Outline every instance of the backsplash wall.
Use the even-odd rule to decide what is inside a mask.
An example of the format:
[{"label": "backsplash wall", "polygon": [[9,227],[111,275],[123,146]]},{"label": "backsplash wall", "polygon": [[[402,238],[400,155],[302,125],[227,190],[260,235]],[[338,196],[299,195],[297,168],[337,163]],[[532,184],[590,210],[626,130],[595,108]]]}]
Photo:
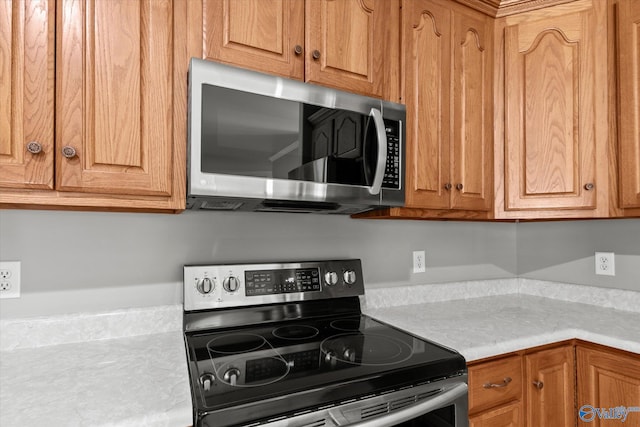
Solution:
[{"label": "backsplash wall", "polygon": [[[459,222],[356,220],[343,216],[291,214],[205,212],[187,211],[178,215],[47,211],[0,210],[0,259],[22,261],[22,298],[0,300],[0,319],[181,303],[182,268],[184,264],[254,261],[306,260],[351,257],[362,259],[366,286],[370,287],[515,277],[517,273],[516,244],[516,224]],[[411,272],[413,250],[425,250],[427,271],[420,275]]]},{"label": "backsplash wall", "polygon": [[[630,290],[640,291],[640,219],[618,219],[614,220],[596,220],[521,223],[517,225],[517,272],[520,277]],[[595,275],[594,254],[596,252],[615,252],[615,277]]]}]

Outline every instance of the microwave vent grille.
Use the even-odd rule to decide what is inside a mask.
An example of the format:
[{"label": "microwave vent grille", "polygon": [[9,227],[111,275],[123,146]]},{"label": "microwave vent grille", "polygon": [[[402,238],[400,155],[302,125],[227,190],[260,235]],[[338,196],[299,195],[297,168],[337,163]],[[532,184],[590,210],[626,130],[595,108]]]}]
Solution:
[{"label": "microwave vent grille", "polygon": [[206,200],[201,204],[200,209],[209,210],[229,211],[233,211],[239,209],[245,203],[236,201],[216,200]]}]

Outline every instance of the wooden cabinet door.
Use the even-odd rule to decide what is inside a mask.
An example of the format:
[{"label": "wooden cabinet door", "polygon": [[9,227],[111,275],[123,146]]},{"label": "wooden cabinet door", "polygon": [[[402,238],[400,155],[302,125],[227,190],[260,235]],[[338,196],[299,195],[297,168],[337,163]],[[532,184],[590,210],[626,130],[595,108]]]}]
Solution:
[{"label": "wooden cabinet door", "polygon": [[450,179],[450,138],[451,44],[451,14],[449,9],[431,0],[417,0],[404,4],[403,19],[404,24],[403,41],[405,60],[405,84],[404,89],[407,112],[406,145],[406,206],[445,209],[449,208],[451,190],[447,190]]},{"label": "wooden cabinet door", "polygon": [[202,0],[204,49],[203,57],[252,69],[302,80],[304,76],[304,1],[296,0]]},{"label": "wooden cabinet door", "polygon": [[623,407],[640,407],[640,355],[629,355],[611,351],[598,350],[577,346],[578,395],[577,404],[579,410],[583,411],[582,418],[578,420],[578,426],[606,427],[640,425],[640,412],[630,412],[623,424],[620,419],[605,419],[601,420],[593,409],[606,409]]},{"label": "wooden cabinet door", "polygon": [[522,402],[517,401],[510,404],[500,407],[485,411],[478,415],[469,418],[469,427],[523,427],[524,423],[522,407]]},{"label": "wooden cabinet door", "polygon": [[[3,0],[0,4],[0,187],[21,188],[52,189],[54,184],[54,57],[55,38],[54,34],[55,0]],[[34,154],[26,149],[31,142],[31,150],[37,151],[38,143],[41,151]]]},{"label": "wooden cabinet door", "polygon": [[389,78],[386,66],[399,58],[399,45],[392,45],[393,40],[398,40],[399,5],[396,1],[388,0],[313,0],[305,2],[305,80],[311,82],[378,97],[385,97],[385,83]]},{"label": "wooden cabinet door", "polygon": [[[596,79],[596,61],[606,64],[606,51],[597,51],[594,47],[595,37],[606,37],[606,31],[597,32],[594,8],[603,9],[606,2],[576,2],[576,6],[525,13],[512,19],[505,29],[505,206],[505,210],[596,208],[596,192],[607,190],[599,187],[596,181],[596,144],[598,135],[595,111],[597,103],[604,103],[605,99],[600,99],[599,85],[607,84]],[[607,163],[606,159],[599,159],[605,168]]]},{"label": "wooden cabinet door", "polygon": [[563,347],[540,351],[525,356],[526,381],[525,386],[526,411],[527,427],[574,427],[576,418],[575,403],[575,363],[574,348],[571,344]]},{"label": "wooden cabinet door", "polygon": [[618,32],[618,44],[619,120],[619,172],[621,196],[621,208],[640,208],[640,3],[636,0],[620,0],[618,4],[618,14],[617,18]]},{"label": "wooden cabinet door", "polygon": [[[171,0],[108,0],[60,0],[57,5],[56,124],[56,186],[58,190],[125,195],[170,195],[172,186],[173,136],[173,17]],[[70,146],[76,153],[68,158],[60,155],[63,151],[71,155]]]},{"label": "wooden cabinet door", "polygon": [[492,49],[493,39],[492,26],[488,17],[476,11],[464,9],[454,9],[452,23],[452,68],[450,72],[452,76],[452,132],[451,197],[451,209],[488,210],[493,207],[493,132]]}]

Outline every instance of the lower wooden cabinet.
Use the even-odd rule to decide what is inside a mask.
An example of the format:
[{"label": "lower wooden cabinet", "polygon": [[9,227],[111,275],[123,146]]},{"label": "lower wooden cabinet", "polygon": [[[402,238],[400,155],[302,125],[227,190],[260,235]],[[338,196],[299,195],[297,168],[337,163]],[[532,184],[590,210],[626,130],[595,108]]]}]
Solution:
[{"label": "lower wooden cabinet", "polygon": [[524,356],[526,381],[524,389],[527,425],[543,427],[570,426],[575,426],[575,358],[573,345],[567,345],[562,347],[539,351]]},{"label": "lower wooden cabinet", "polygon": [[[577,380],[577,401],[580,414],[577,425],[585,427],[590,426],[606,427],[611,426],[640,426],[640,412],[628,412],[624,422],[617,416],[622,414],[611,408],[640,408],[640,355],[634,355],[610,349],[578,345],[576,350],[578,379]],[[608,411],[607,417],[613,415],[613,418],[601,420],[598,411],[605,416],[602,411]]]},{"label": "lower wooden cabinet", "polygon": [[539,348],[524,350],[506,357],[493,358],[487,361],[469,364],[469,404],[470,426],[475,427],[487,426],[504,427],[574,427],[577,419],[575,382],[576,372],[574,341]]},{"label": "lower wooden cabinet", "polygon": [[517,427],[523,425],[523,418],[522,401],[517,401],[509,404],[485,411],[478,415],[470,417],[469,422],[470,427]]}]

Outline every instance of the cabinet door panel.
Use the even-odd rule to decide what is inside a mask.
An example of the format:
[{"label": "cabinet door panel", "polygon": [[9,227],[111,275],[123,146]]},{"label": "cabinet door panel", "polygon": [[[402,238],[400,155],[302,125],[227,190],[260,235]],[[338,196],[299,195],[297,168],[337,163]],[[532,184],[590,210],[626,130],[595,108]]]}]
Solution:
[{"label": "cabinet door panel", "polygon": [[618,5],[618,14],[619,86],[620,90],[619,97],[619,164],[620,172],[621,204],[622,208],[640,208],[640,3],[636,0],[621,0]]},{"label": "cabinet door panel", "polygon": [[204,58],[225,62],[260,71],[277,74],[302,80],[304,71],[304,53],[295,54],[295,46],[298,45],[304,49],[304,2],[297,0],[204,0],[202,5],[204,11],[203,34],[205,39]]},{"label": "cabinet door panel", "polygon": [[449,208],[450,192],[444,186],[450,182],[449,166],[450,162],[450,113],[449,108],[451,73],[451,57],[450,53],[451,33],[451,14],[447,9],[427,0],[412,2],[406,5],[405,16],[408,20],[405,25],[404,41],[406,61],[405,78],[405,97],[407,108],[407,132],[406,205],[410,207],[427,207],[439,209]]},{"label": "cabinet door panel", "polygon": [[455,209],[489,210],[492,205],[493,144],[492,89],[491,47],[493,33],[486,17],[479,13],[467,13],[455,12],[453,22],[453,131],[452,196],[451,207]]},{"label": "cabinet door panel", "polygon": [[[55,15],[54,0],[27,1],[23,0],[4,0],[0,4],[0,187],[46,189],[53,189],[54,141],[53,115],[54,111],[54,25]],[[34,155],[25,148],[31,142],[38,142],[42,151]]]},{"label": "cabinet door panel", "polygon": [[525,392],[528,426],[547,427],[557,427],[561,426],[570,427],[575,426],[575,366],[573,345],[539,352],[525,356],[526,376],[528,382],[525,387]]},{"label": "cabinet door panel", "polygon": [[[611,352],[589,349],[577,346],[578,397],[577,404],[579,409],[584,405],[588,405],[593,408],[602,408],[635,407],[640,406],[640,356],[623,355]],[[591,409],[586,408],[585,421],[578,419],[578,426],[610,427],[624,425],[640,425],[640,412],[630,412],[623,424],[620,419],[601,420]]]},{"label": "cabinet door panel", "polygon": [[508,405],[485,411],[479,415],[470,417],[469,422],[470,427],[524,427],[524,422],[522,414],[522,402],[517,401]]},{"label": "cabinet door panel", "polygon": [[[391,9],[398,6],[397,2],[388,0],[319,0],[305,2],[306,41],[305,80],[311,82],[332,86],[347,90],[380,97],[384,96],[385,58],[394,56],[394,52],[389,49],[390,32],[396,25],[391,19],[398,14]],[[319,57],[314,59],[313,52],[319,52]]]},{"label": "cabinet door panel", "polygon": [[586,184],[595,184],[596,172],[595,164],[596,148],[595,110],[596,94],[594,37],[596,37],[594,11],[590,9],[507,26],[505,30],[505,81],[506,85],[505,138],[506,209],[595,208],[597,188],[587,191]]},{"label": "cabinet door panel", "polygon": [[56,186],[59,190],[101,193],[156,195],[171,195],[173,142],[172,89],[173,66],[172,57],[172,4],[170,0],[146,0],[133,2],[126,0],[97,1],[63,0],[58,5],[59,16],[56,110],[57,117],[56,140],[58,154],[68,145],[76,149],[76,156],[71,158],[56,156]]}]

